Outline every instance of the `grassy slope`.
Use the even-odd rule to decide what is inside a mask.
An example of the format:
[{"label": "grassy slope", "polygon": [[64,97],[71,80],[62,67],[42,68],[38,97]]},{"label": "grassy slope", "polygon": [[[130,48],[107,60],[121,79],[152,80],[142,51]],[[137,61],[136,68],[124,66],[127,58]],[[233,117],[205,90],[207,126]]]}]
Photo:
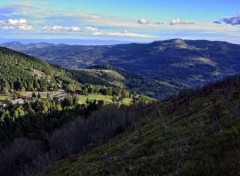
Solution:
[{"label": "grassy slope", "polygon": [[80,99],[81,102],[85,104],[87,99],[87,97],[90,101],[95,100],[102,100],[106,103],[108,103],[106,104],[112,103],[112,96],[103,95],[99,94],[91,94],[89,95],[79,95]]},{"label": "grassy slope", "polygon": [[[98,100],[103,100],[106,104],[110,104],[113,103],[112,98],[113,100],[113,96],[98,94],[91,94],[87,95],[79,95],[80,99],[80,101],[84,104],[85,104],[87,99],[89,99],[89,101]],[[156,101],[156,99],[153,99],[153,98],[142,95],[140,95],[140,101],[143,102],[149,103],[152,102]],[[124,98],[122,101],[124,105],[129,105],[133,103],[133,99],[131,98]]]},{"label": "grassy slope", "polygon": [[183,99],[177,99],[178,105],[175,110],[172,101],[166,101],[146,107],[143,111],[142,121],[137,124],[135,129],[130,132],[126,132],[97,148],[86,151],[83,155],[74,156],[59,162],[45,173],[52,176],[59,175],[125,175],[180,175],[184,176],[189,175],[239,175],[240,157],[240,83],[232,89],[230,85],[225,83],[224,86],[216,86],[212,89],[210,88],[200,91],[189,96],[191,101],[189,106],[182,102]]}]

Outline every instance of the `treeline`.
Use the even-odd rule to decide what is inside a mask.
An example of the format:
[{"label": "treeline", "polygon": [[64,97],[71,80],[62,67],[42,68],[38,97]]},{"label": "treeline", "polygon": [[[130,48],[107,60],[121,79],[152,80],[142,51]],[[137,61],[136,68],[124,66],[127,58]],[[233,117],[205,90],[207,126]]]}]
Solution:
[{"label": "treeline", "polygon": [[0,80],[0,91],[3,93],[7,93],[11,90],[18,91],[51,91],[58,90],[60,87],[60,83],[58,86],[57,82],[56,82],[52,80],[50,84],[46,79],[37,79],[33,77],[24,77],[24,79],[21,79],[17,77],[12,79],[6,77],[1,79]]},{"label": "treeline", "polygon": [[101,108],[104,104],[104,102],[100,100],[98,101],[90,101],[86,104],[79,104],[76,98],[73,99],[69,96],[63,100],[59,102],[37,100],[37,101],[31,103],[27,103],[15,107],[13,106],[6,109],[0,110],[0,150],[6,146],[12,141],[17,138],[28,137],[41,138],[45,133],[49,133],[64,124],[80,116],[85,118],[92,112]]}]

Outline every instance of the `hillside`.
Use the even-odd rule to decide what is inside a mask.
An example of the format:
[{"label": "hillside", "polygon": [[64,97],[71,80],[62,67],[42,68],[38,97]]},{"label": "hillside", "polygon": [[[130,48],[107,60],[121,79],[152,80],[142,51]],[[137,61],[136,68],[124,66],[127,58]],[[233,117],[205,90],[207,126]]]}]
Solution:
[{"label": "hillside", "polygon": [[[46,62],[33,57],[28,56],[5,48],[0,48],[1,53],[0,56],[0,67],[2,68],[0,71],[0,89],[3,93],[7,88],[9,92],[12,89],[19,91],[50,91],[57,90],[59,86],[70,87],[69,85],[77,86],[83,89],[83,85],[89,84],[94,85],[100,85],[108,87],[114,87],[118,89],[127,89],[135,92],[139,94],[144,94],[144,95],[160,99],[164,98],[177,91],[188,86],[182,83],[171,80],[160,79],[158,80],[144,77],[133,74],[123,70],[107,66],[96,66],[89,69],[74,69],[74,70],[58,68],[58,67],[51,65]],[[12,43],[12,45],[16,45],[16,43]],[[40,44],[44,46],[44,43]]]},{"label": "hillside", "polygon": [[203,40],[188,40],[174,39],[176,40],[158,41],[147,44],[129,44],[98,46],[61,45],[47,46],[43,48],[29,47],[22,46],[22,44],[16,44],[7,43],[2,45],[4,45],[31,55],[33,55],[46,60],[49,62],[69,68],[85,68],[91,66],[102,64],[109,64],[115,67],[120,68],[132,73],[157,79],[168,79],[183,83],[192,86],[203,85],[208,82],[217,80],[228,75],[233,75],[240,72],[239,67],[240,62],[239,58],[240,52],[240,46],[224,42],[215,42]]},{"label": "hillside", "polygon": [[[75,109],[81,109],[81,114],[86,116],[93,110],[106,104],[129,105],[135,102],[150,102],[155,100],[149,97],[140,95],[123,87],[119,87],[109,84],[108,85],[91,82],[88,75],[83,75],[78,72],[78,78],[82,78],[89,79],[89,82],[78,80],[71,70],[64,69],[51,65],[44,61],[6,48],[0,47],[0,129],[0,152],[2,148],[2,144],[6,143],[19,137],[29,135],[29,131],[31,131],[31,135],[39,135],[39,131],[43,131],[44,134],[48,125],[52,126],[50,131],[66,122],[71,120],[71,118],[54,119],[59,115],[59,112],[63,113],[69,111],[78,111]],[[37,120],[43,121],[43,124],[38,124],[36,128],[32,128],[29,124],[30,122],[34,126]],[[35,118],[39,115],[40,117],[35,121],[27,122],[27,118]],[[49,115],[52,116],[46,119],[44,115]],[[56,113],[55,117],[51,115]],[[23,118],[25,122],[21,122]],[[25,127],[27,123],[29,126]]]},{"label": "hillside", "polygon": [[121,69],[118,69],[108,65],[104,65],[100,66],[94,66],[89,68],[83,69],[79,69],[69,70],[70,74],[78,81],[84,84],[85,83],[103,85],[117,87],[134,91],[134,92],[159,99],[163,99],[179,91],[179,90],[189,88],[190,86],[172,79],[155,79],[137,75]]},{"label": "hillside", "polygon": [[[48,168],[45,174],[50,176],[81,175],[178,175],[182,176],[191,175],[216,175],[223,176],[227,175],[232,176],[239,175],[240,135],[239,111],[240,103],[240,76],[234,76],[219,82],[208,85],[201,89],[191,92],[187,91],[181,92],[177,96],[161,102],[139,107],[136,116],[132,117],[136,123],[130,125],[122,132],[118,135],[99,147],[91,147],[78,155],[71,155],[67,159],[60,161]],[[66,136],[72,134],[70,131]]]},{"label": "hillside", "polygon": [[7,93],[7,92],[11,90],[20,91],[49,91],[56,90],[63,86],[64,87],[71,84],[75,84],[76,86],[80,86],[80,83],[77,83],[73,78],[72,80],[71,75],[67,75],[65,71],[54,66],[50,65],[46,62],[36,58],[32,57],[26,55],[6,48],[0,47],[0,68],[1,66],[0,73],[0,91]]},{"label": "hillside", "polygon": [[79,72],[75,70],[64,69],[57,66],[52,65],[40,59],[23,54],[4,47],[0,47],[0,93],[8,93],[11,91],[25,92],[26,91],[37,91],[41,92],[54,91],[61,89],[64,89],[65,91],[72,92],[77,91],[82,93],[80,94],[95,94],[93,93],[107,94],[109,88],[114,94],[114,92],[118,95],[120,91],[126,91],[124,86],[119,86],[111,83],[110,80],[101,81],[100,79],[92,79],[92,74],[89,72]]},{"label": "hillside", "polygon": [[[16,176],[23,175],[30,175],[24,172],[28,172],[31,170],[35,171],[46,167],[46,163],[51,163],[61,158],[61,155],[55,155],[52,145],[55,139],[52,138],[52,134],[59,129],[63,128],[67,124],[71,123],[77,120],[85,122],[94,112],[108,106],[118,107],[129,108],[135,103],[150,103],[157,100],[152,98],[138,94],[134,92],[110,83],[104,82],[104,84],[91,80],[90,73],[86,74],[73,70],[65,69],[49,64],[42,60],[2,47],[0,47],[0,140],[0,175]],[[40,164],[41,160],[44,159],[45,164]],[[52,158],[47,158],[52,155]]]}]

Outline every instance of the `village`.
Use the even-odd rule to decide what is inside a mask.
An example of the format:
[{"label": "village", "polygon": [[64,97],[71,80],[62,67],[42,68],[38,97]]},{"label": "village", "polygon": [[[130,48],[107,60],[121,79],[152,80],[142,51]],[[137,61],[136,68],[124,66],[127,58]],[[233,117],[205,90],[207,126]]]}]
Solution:
[{"label": "village", "polygon": [[[45,92],[41,92],[35,91],[37,92],[28,91],[20,92],[16,92],[13,90],[9,90],[11,91],[7,94],[1,94],[0,92],[0,109],[6,108],[7,106],[11,105],[15,106],[16,105],[22,105],[22,104],[36,101],[37,98],[46,99],[51,99],[55,101],[60,101],[64,99],[67,95],[67,92],[59,86],[58,85],[59,90],[55,91]],[[47,77],[47,76],[44,72],[31,68],[30,70],[32,73],[32,75],[40,79],[46,79]],[[50,82],[50,79],[47,81]]]}]

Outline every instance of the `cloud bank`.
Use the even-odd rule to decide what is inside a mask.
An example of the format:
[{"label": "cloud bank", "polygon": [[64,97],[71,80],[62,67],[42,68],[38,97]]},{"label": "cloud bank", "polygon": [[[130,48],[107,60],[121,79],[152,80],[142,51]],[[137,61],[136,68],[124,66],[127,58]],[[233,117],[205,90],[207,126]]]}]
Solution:
[{"label": "cloud bank", "polygon": [[150,36],[142,34],[131,32],[126,31],[128,30],[122,31],[109,31],[99,30],[98,28],[92,27],[84,27],[84,31],[91,34],[91,35],[98,36],[108,36],[123,37],[137,37],[141,38],[150,37]]},{"label": "cloud bank", "polygon": [[64,26],[66,27],[62,26],[56,26],[48,27],[50,26],[45,26],[44,28],[45,30],[54,31],[64,31],[77,32],[81,31],[80,27],[74,26],[68,26],[70,27],[66,26],[68,27]]},{"label": "cloud bank", "polygon": [[32,26],[28,24],[27,20],[25,19],[8,19],[7,21],[1,20],[0,21],[0,30],[31,30],[32,28]]},{"label": "cloud bank", "polygon": [[45,25],[44,30],[55,32],[67,32],[65,31],[72,32],[80,32],[95,36],[107,36],[124,37],[139,37],[141,38],[150,37],[149,35],[139,34],[140,33],[129,32],[125,30],[126,31],[111,31],[101,30],[95,27],[90,26],[84,27],[71,26],[67,27],[61,26],[46,26]]}]

